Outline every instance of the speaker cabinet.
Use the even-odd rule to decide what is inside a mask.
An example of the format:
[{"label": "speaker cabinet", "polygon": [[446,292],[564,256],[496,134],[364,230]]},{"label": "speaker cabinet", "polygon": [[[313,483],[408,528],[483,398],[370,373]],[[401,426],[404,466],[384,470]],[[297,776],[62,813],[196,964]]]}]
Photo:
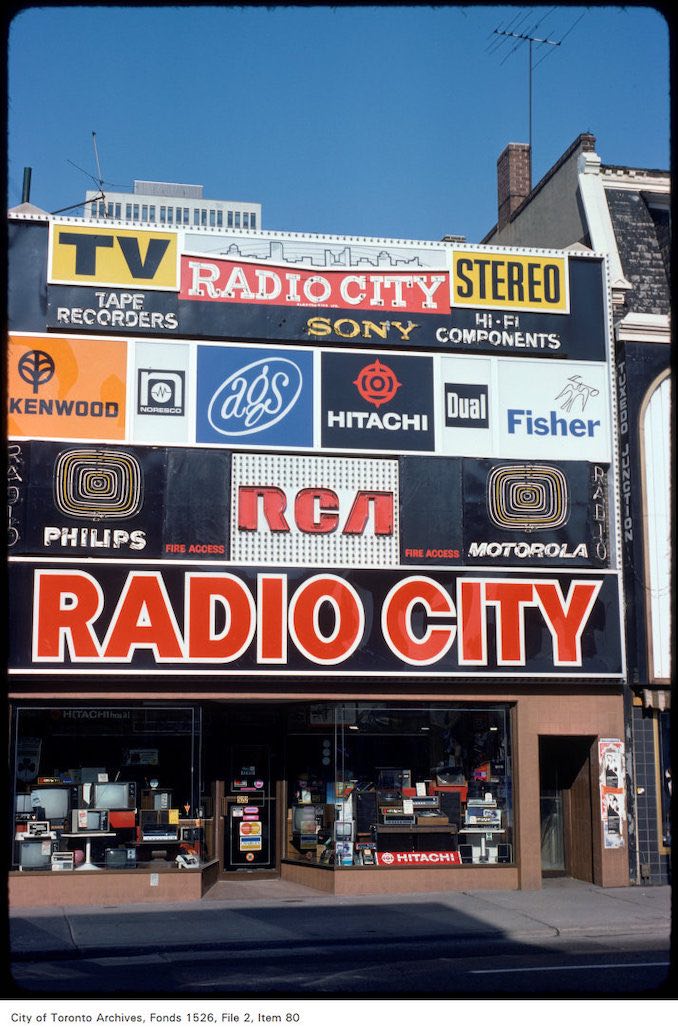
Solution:
[{"label": "speaker cabinet", "polygon": [[356,804],[356,828],[358,834],[369,833],[372,826],[376,824],[378,819],[377,810],[377,794],[375,790],[371,792],[354,792],[354,800]]},{"label": "speaker cabinet", "polygon": [[440,810],[447,817],[450,824],[459,826],[461,819],[461,806],[460,795],[457,793],[439,792],[438,797],[440,804]]}]

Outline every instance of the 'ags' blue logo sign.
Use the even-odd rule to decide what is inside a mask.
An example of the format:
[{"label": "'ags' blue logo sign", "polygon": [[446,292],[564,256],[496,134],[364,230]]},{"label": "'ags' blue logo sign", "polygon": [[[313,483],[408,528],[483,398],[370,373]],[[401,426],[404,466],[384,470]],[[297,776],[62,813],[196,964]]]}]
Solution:
[{"label": "'ags' blue logo sign", "polygon": [[223,445],[269,445],[313,447],[313,354],[284,350],[232,347],[214,347],[200,346],[198,356],[198,402],[196,442],[219,442]]}]

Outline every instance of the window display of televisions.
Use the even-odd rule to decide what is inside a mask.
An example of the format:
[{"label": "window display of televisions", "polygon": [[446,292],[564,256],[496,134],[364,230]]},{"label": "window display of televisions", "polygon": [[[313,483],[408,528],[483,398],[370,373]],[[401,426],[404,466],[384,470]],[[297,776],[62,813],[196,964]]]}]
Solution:
[{"label": "window display of televisions", "polygon": [[107,781],[105,782],[87,782],[73,786],[72,795],[72,806],[79,809],[85,808],[113,810],[131,810],[137,808],[137,787],[135,782]]},{"label": "window display of televisions", "polygon": [[[412,867],[437,863],[455,867],[470,860],[479,863],[507,862],[512,858],[513,822],[511,756],[511,713],[509,704],[456,705],[374,702],[349,702],[290,716],[288,742],[288,829],[285,858],[299,862],[331,863],[335,868],[366,866],[382,868],[408,864],[405,854],[413,852]],[[296,831],[304,804],[314,805],[315,793],[326,796],[325,814],[314,830]],[[387,853],[399,853],[398,860],[380,858]]]}]

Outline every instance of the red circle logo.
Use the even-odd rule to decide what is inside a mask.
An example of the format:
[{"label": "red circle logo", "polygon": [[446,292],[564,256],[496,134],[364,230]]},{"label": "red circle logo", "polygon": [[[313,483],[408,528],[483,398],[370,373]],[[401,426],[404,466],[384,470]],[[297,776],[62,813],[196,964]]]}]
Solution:
[{"label": "red circle logo", "polygon": [[362,369],[354,383],[363,399],[377,407],[393,399],[397,390],[401,385],[393,371],[377,359],[371,364]]},{"label": "red circle logo", "polygon": [[383,864],[389,865],[395,862],[395,858],[392,853],[388,852],[384,852],[381,856],[381,860]]}]

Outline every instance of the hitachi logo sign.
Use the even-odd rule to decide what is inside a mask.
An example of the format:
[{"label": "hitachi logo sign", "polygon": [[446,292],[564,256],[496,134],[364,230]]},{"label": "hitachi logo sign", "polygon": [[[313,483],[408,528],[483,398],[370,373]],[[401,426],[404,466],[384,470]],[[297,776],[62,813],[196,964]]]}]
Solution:
[{"label": "hitachi logo sign", "polygon": [[429,425],[428,414],[402,414],[395,412],[380,414],[376,412],[360,411],[327,411],[327,427],[354,428],[369,430],[374,429],[388,431],[428,431]]}]

